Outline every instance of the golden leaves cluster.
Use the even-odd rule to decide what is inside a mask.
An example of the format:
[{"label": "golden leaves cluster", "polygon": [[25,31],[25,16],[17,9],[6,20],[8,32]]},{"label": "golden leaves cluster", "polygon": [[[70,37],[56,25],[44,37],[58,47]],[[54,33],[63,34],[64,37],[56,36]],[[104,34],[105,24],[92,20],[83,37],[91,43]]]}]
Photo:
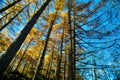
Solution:
[{"label": "golden leaves cluster", "polygon": [[56,4],[55,5],[55,10],[58,12],[62,11],[64,7],[65,0],[57,0]]},{"label": "golden leaves cluster", "polygon": [[7,49],[7,48],[11,42],[9,38],[7,37],[4,36],[6,35],[0,34],[0,52],[1,52]]}]

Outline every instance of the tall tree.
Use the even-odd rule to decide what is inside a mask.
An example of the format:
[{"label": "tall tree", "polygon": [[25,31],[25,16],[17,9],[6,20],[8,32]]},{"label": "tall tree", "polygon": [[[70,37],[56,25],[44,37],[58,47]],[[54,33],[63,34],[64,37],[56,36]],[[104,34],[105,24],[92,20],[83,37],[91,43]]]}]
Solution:
[{"label": "tall tree", "polygon": [[13,42],[7,50],[6,52],[2,57],[1,59],[0,57],[0,64],[1,62],[0,67],[0,76],[2,76],[5,71],[10,63],[12,59],[13,59],[20,47],[27,36],[30,31],[31,30],[38,19],[39,17],[45,9],[51,0],[47,0],[41,7],[33,16],[30,21],[26,24],[25,28],[21,31],[21,33],[17,39]]},{"label": "tall tree", "polygon": [[69,26],[68,25],[69,29],[70,41],[70,47],[69,60],[70,64],[69,62],[69,72],[68,79],[70,80],[74,80],[72,75],[74,75],[73,72],[73,64],[74,66],[73,61],[73,55],[72,57],[73,53],[72,55],[73,51],[73,45],[72,41],[73,43],[72,34],[72,28],[71,21],[72,23],[71,18],[71,7],[72,3],[71,5],[71,0],[68,0],[68,18],[69,16],[68,20]]},{"label": "tall tree", "polygon": [[28,5],[27,5],[22,9],[14,16],[4,25],[1,27],[0,26],[0,31],[1,31],[10,23],[23,11]]},{"label": "tall tree", "polygon": [[60,50],[60,54],[58,56],[58,60],[57,69],[56,76],[56,80],[60,80],[60,76],[61,66],[61,60],[63,52],[62,54],[63,47],[63,43],[64,35],[64,28],[63,30],[61,42]]},{"label": "tall tree", "polygon": [[50,27],[48,31],[45,43],[42,54],[41,55],[38,61],[38,63],[37,67],[35,71],[35,73],[32,80],[36,80],[39,73],[39,70],[40,72],[44,62],[44,59],[47,47],[49,40],[50,35],[55,21],[57,16],[57,12],[56,12],[54,17],[52,21],[51,19]]},{"label": "tall tree", "polygon": [[49,40],[50,35],[55,21],[58,15],[58,12],[62,11],[64,7],[65,6],[61,6],[61,4],[64,4],[64,0],[57,0],[56,4],[55,5],[55,10],[56,10],[54,14],[52,16],[54,17],[51,18],[50,27],[47,33],[45,44],[41,55],[38,61],[38,65],[36,69],[35,73],[33,77],[33,80],[36,80],[39,73],[39,71],[41,71],[44,61],[44,58],[46,53],[47,47]]},{"label": "tall tree", "polygon": [[7,6],[3,7],[5,8],[0,9],[0,13],[4,12],[5,11],[10,8],[22,0],[18,0],[16,1],[15,1]]}]

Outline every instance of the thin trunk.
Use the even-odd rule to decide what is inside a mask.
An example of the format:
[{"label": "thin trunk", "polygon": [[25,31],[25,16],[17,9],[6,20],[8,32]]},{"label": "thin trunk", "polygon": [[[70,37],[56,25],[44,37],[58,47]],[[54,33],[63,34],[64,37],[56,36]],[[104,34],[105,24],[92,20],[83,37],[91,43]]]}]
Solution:
[{"label": "thin trunk", "polygon": [[48,64],[48,68],[46,72],[46,78],[48,76],[50,64],[51,63],[51,59],[50,59]]},{"label": "thin trunk", "polygon": [[5,11],[10,8],[22,0],[16,0],[18,1],[14,1],[12,4],[8,4],[10,5],[3,7],[5,8],[0,9],[0,13],[4,12]]},{"label": "thin trunk", "polygon": [[22,9],[13,17],[4,25],[1,27],[0,26],[0,31],[1,31],[9,24],[22,12],[28,5],[27,5]]},{"label": "thin trunk", "polygon": [[25,71],[24,69],[24,74],[26,75],[30,73],[30,69],[31,65],[29,61],[27,65],[25,66],[27,66]]},{"label": "thin trunk", "polygon": [[72,42],[73,44],[72,35],[72,31],[71,18],[71,1],[69,0],[68,5],[68,17],[69,23],[68,21],[69,25],[68,27],[69,27],[70,41],[70,47],[69,60],[69,71],[68,76],[69,80],[74,80],[73,77],[74,73],[73,75],[73,53],[72,55],[73,51],[73,47],[71,46],[73,46]]},{"label": "thin trunk", "polygon": [[17,70],[24,57],[24,56],[26,53],[26,52],[30,45],[32,41],[32,38],[31,40],[28,44],[23,53],[21,58],[20,59],[16,68],[15,71]]},{"label": "thin trunk", "polygon": [[1,18],[0,19],[1,22],[2,20],[3,19],[9,15],[11,12],[12,14],[12,11],[7,13]]},{"label": "thin trunk", "polygon": [[24,65],[22,72],[24,75],[26,68],[26,67],[28,63],[27,59],[26,62]]},{"label": "thin trunk", "polygon": [[63,45],[64,32],[64,28],[63,30],[62,37],[60,50],[60,54],[58,59],[58,63],[56,75],[56,80],[60,80],[60,76],[61,64],[62,53]]},{"label": "thin trunk", "polygon": [[[6,69],[10,71],[11,70],[12,70],[14,66],[17,61],[20,54],[17,54],[11,62],[8,68]],[[22,49],[21,47],[18,53],[20,53],[20,52]]]},{"label": "thin trunk", "polygon": [[66,79],[66,54],[65,52],[65,56],[64,67],[64,80]]},{"label": "thin trunk", "polygon": [[34,14],[30,21],[26,24],[25,28],[21,31],[21,33],[17,39],[13,42],[7,50],[5,54],[6,55],[3,55],[0,59],[0,76],[2,76],[7,68],[14,57],[19,49],[26,38],[28,34],[33,27],[34,25],[37,21],[40,16],[47,6],[51,0],[47,0],[36,13],[37,14]]},{"label": "thin trunk", "polygon": [[96,64],[94,59],[93,58],[95,57],[92,57],[93,63],[94,64],[93,67],[94,79],[95,80],[97,80],[97,78],[95,66]]},{"label": "thin trunk", "polygon": [[52,55],[49,62],[48,67],[46,74],[46,77],[48,77],[50,72],[51,65],[53,60],[53,55],[54,51],[53,50]]},{"label": "thin trunk", "polygon": [[74,28],[73,33],[73,71],[74,69],[73,74],[73,79],[76,80],[76,75],[75,77],[76,73],[76,64],[75,59],[76,53],[75,55],[76,51],[76,43],[75,36],[76,38],[75,31],[75,11],[74,14],[74,20],[73,24]]},{"label": "thin trunk", "polygon": [[54,51],[52,54],[52,57],[49,69],[48,74],[48,80],[50,80],[50,74],[51,70],[50,72],[53,62],[53,57]]},{"label": "thin trunk", "polygon": [[17,63],[18,59],[18,55],[16,55],[14,59],[7,69],[7,71],[14,71],[13,67],[14,68],[15,67],[15,63]]},{"label": "thin trunk", "polygon": [[38,65],[32,80],[36,80],[39,73],[40,70],[41,72],[42,65],[43,67],[45,52],[46,54],[47,47],[49,40],[50,35],[55,21],[57,16],[57,11],[54,18],[55,19],[51,21],[50,27],[48,31],[46,39],[44,48],[42,53],[38,61]]}]

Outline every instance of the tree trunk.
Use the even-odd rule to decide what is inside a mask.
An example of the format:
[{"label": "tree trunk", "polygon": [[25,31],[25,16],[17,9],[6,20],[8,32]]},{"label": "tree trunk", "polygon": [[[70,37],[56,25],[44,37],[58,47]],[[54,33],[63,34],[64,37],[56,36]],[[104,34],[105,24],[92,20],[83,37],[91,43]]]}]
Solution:
[{"label": "tree trunk", "polygon": [[64,80],[66,79],[66,56],[67,54],[65,52],[65,56],[64,67]]},{"label": "tree trunk", "polygon": [[22,9],[13,17],[4,25],[1,27],[0,26],[0,31],[1,31],[10,23],[23,11],[28,5],[27,5]]},{"label": "tree trunk", "polygon": [[[13,67],[15,67],[15,63],[17,63],[19,56],[20,55],[22,54],[18,54],[17,54],[11,62],[7,69],[7,71],[14,71]],[[21,52],[22,48],[20,48],[18,52],[19,53]]]},{"label": "tree trunk", "polygon": [[53,62],[53,56],[54,52],[53,50],[51,60],[48,73],[48,80],[50,80],[50,74]]},{"label": "tree trunk", "polygon": [[32,38],[31,40],[28,44],[23,53],[21,58],[20,59],[16,68],[15,70],[16,72],[18,68],[23,59],[25,54],[26,54],[26,52],[30,45],[32,41]]},{"label": "tree trunk", "polygon": [[11,4],[10,4],[7,6],[1,9],[0,8],[0,13],[4,12],[5,11],[10,8],[22,0],[18,0],[16,1],[15,1]]},{"label": "tree trunk", "polygon": [[2,21],[2,19],[3,19],[9,15],[9,14],[13,12],[11,11],[12,12],[9,12],[2,17],[1,16],[0,21]]},{"label": "tree trunk", "polygon": [[46,72],[46,77],[49,77],[50,72],[52,64],[53,59],[53,55],[54,51],[52,51],[52,55],[49,61],[48,68]]},{"label": "tree trunk", "polygon": [[30,21],[26,24],[25,28],[21,31],[21,33],[17,39],[10,45],[6,52],[0,59],[0,75],[1,77],[9,65],[11,61],[14,57],[19,49],[26,38],[28,34],[33,27],[36,22],[44,10],[47,6],[51,0],[47,0],[41,7],[39,10],[39,11],[36,12],[36,14],[34,14]]},{"label": "tree trunk", "polygon": [[69,26],[67,27],[69,27],[70,41],[70,47],[69,60],[69,65],[68,78],[70,80],[74,80],[73,77],[74,73],[73,75],[73,64],[74,66],[73,61],[73,53],[72,55],[73,51],[73,46],[72,48],[73,44],[72,35],[72,31],[71,18],[71,2],[72,1],[68,0],[68,20]]},{"label": "tree trunk", "polygon": [[64,28],[63,30],[61,43],[60,54],[58,58],[58,63],[56,75],[56,80],[60,80],[60,76],[61,64],[62,52],[63,46],[63,42],[64,32]]},{"label": "tree trunk", "polygon": [[40,70],[41,72],[42,65],[43,67],[45,52],[46,54],[47,45],[49,41],[49,39],[52,29],[53,26],[57,16],[57,11],[54,18],[55,19],[51,21],[50,27],[48,31],[46,39],[44,48],[42,53],[38,61],[37,69],[36,70],[32,80],[36,80],[39,73]]},{"label": "tree trunk", "polygon": [[75,77],[76,73],[76,64],[75,59],[76,61],[75,57],[76,59],[75,55],[76,57],[76,41],[75,36],[76,38],[75,31],[75,11],[74,13],[74,17],[73,15],[74,19],[73,26],[74,26],[73,33],[73,79],[76,80],[76,75]]}]

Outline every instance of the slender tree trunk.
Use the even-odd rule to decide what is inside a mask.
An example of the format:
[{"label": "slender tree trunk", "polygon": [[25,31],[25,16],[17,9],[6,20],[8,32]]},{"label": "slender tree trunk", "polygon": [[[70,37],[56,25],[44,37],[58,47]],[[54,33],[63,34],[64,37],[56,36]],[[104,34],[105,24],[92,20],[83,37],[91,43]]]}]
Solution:
[{"label": "slender tree trunk", "polygon": [[76,43],[75,36],[76,38],[75,31],[75,11],[74,13],[74,20],[73,24],[74,28],[73,33],[73,71],[74,69],[73,74],[73,79],[76,80],[76,61],[75,63],[76,59],[75,57],[76,55]]},{"label": "slender tree trunk", "polygon": [[53,60],[53,55],[54,51],[53,50],[52,55],[49,62],[48,67],[46,74],[46,76],[47,78],[50,72],[51,65]]},{"label": "slender tree trunk", "polygon": [[46,39],[44,48],[42,53],[38,61],[38,65],[32,80],[36,80],[39,73],[39,70],[40,72],[44,62],[44,58],[46,51],[49,40],[50,35],[55,21],[57,16],[57,11],[54,18],[55,19],[51,21],[50,27],[48,31]]},{"label": "slender tree trunk", "polygon": [[28,34],[33,27],[36,22],[44,10],[47,6],[51,0],[47,0],[41,7],[39,10],[39,11],[36,12],[36,14],[34,14],[30,21],[26,24],[25,28],[21,31],[21,33],[17,39],[10,45],[6,52],[0,59],[0,75],[1,77],[9,65],[11,61],[14,57],[22,44],[26,38]]},{"label": "slender tree trunk", "polygon": [[26,59],[26,63],[24,65],[22,72],[24,75],[26,68],[27,64],[28,66],[28,61]]},{"label": "slender tree trunk", "polygon": [[14,71],[14,69],[13,69],[15,65],[16,62],[17,64],[18,59],[18,55],[16,55],[12,62],[10,64],[8,68],[7,67],[7,71]]},{"label": "slender tree trunk", "polygon": [[50,59],[48,64],[48,68],[45,75],[46,75],[46,78],[48,76],[50,64],[51,63],[51,59]]},{"label": "slender tree trunk", "polygon": [[22,9],[13,17],[4,25],[1,27],[0,26],[0,31],[1,31],[10,23],[23,11],[28,5],[27,5]]},{"label": "slender tree trunk", "polygon": [[68,17],[69,23],[68,21],[69,25],[69,29],[70,39],[70,47],[69,60],[69,69],[68,73],[69,71],[68,76],[69,80],[74,80],[73,77],[74,73],[73,75],[73,64],[74,66],[73,61],[73,53],[72,55],[73,51],[73,46],[72,48],[73,44],[72,35],[72,31],[71,18],[71,2],[72,1],[68,0]]},{"label": "slender tree trunk", "polygon": [[11,13],[13,13],[11,12],[13,11],[9,12],[6,14],[1,18],[0,19],[1,22],[2,20],[3,19],[9,15]]},{"label": "slender tree trunk", "polygon": [[53,62],[53,57],[54,51],[53,51],[51,60],[48,73],[48,79],[50,80],[50,75],[51,69]]},{"label": "slender tree trunk", "polygon": [[97,80],[96,70],[94,65],[96,65],[94,58],[95,57],[92,57],[93,63],[94,64],[93,67],[94,76],[94,80]]},{"label": "slender tree trunk", "polygon": [[[11,62],[7,69],[7,70],[11,71],[9,70],[12,70],[15,65],[16,61],[17,62],[19,55],[20,54],[17,54]],[[22,49],[21,47],[18,53],[22,50]],[[14,70],[13,69],[13,71],[14,71]]]},{"label": "slender tree trunk", "polygon": [[0,8],[0,13],[4,12],[5,11],[10,8],[22,0],[18,0],[16,1],[15,1],[11,4],[10,4],[7,6],[1,9]]},{"label": "slender tree trunk", "polygon": [[26,52],[30,45],[32,41],[32,38],[31,40],[28,44],[23,53],[21,59],[20,57],[20,61],[19,61],[17,66],[15,70],[15,72],[18,68],[23,59],[25,54],[26,54]]},{"label": "slender tree trunk", "polygon": [[66,54],[65,52],[65,56],[64,67],[64,80],[66,79]]},{"label": "slender tree trunk", "polygon": [[64,28],[63,30],[61,43],[60,54],[58,59],[58,63],[56,75],[56,80],[60,80],[60,76],[61,64],[62,52],[63,46],[63,42],[64,32]]}]

